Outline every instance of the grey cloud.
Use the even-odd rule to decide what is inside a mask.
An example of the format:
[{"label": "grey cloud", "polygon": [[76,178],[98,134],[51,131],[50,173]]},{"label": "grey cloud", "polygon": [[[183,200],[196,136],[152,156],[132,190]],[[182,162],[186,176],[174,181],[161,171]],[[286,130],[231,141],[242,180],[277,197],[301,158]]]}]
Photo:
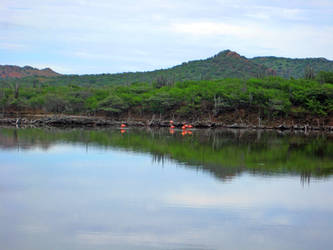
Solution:
[{"label": "grey cloud", "polygon": [[61,65],[65,68],[75,69],[75,73],[115,72],[133,70],[146,70],[171,66],[176,63],[210,56],[224,49],[233,49],[247,56],[269,55],[299,57],[322,56],[333,59],[333,54],[328,41],[332,41],[333,15],[333,2],[323,0],[315,1],[239,0],[181,1],[143,0],[139,2],[130,0],[116,1],[100,0],[96,1],[76,0],[59,0],[55,1],[47,0],[15,1],[3,0],[0,6],[0,43],[5,45],[0,50],[6,50],[7,58],[1,57],[2,62],[20,60],[17,55],[8,53],[11,50],[15,50],[15,44],[21,44],[25,49],[24,57],[31,57],[31,61],[45,65],[39,55],[53,55],[49,63],[53,65]]}]

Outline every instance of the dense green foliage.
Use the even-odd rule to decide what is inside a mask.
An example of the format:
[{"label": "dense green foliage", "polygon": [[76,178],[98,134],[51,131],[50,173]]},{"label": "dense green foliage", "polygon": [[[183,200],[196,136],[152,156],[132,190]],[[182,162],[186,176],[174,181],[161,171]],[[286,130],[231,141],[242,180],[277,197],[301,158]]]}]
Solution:
[{"label": "dense green foliage", "polygon": [[316,58],[296,59],[277,57],[257,57],[249,60],[261,65],[263,65],[274,70],[276,73],[276,75],[286,78],[291,78],[289,77],[297,78],[301,78],[305,77],[307,69],[313,70],[313,73],[316,74],[321,71],[333,72],[333,61],[330,61],[324,58]]},{"label": "dense green foliage", "polygon": [[327,136],[310,136],[290,134],[282,135],[275,132],[240,132],[234,133],[222,130],[212,131],[194,131],[191,136],[182,136],[180,131],[170,135],[168,130],[152,130],[148,131],[136,129],[130,130],[123,134],[118,130],[86,130],[78,129],[74,130],[44,129],[2,129],[0,131],[0,147],[16,147],[23,144],[25,149],[37,146],[46,149],[56,143],[75,143],[106,148],[111,147],[138,152],[151,153],[156,160],[173,159],[181,163],[185,163],[187,167],[198,167],[206,170],[221,178],[231,177],[244,171],[250,171],[260,174],[289,173],[304,176],[326,176],[333,173],[333,141]]},{"label": "dense green foliage", "polygon": [[[236,79],[189,81],[177,82],[173,84],[141,83],[136,83],[128,85],[118,85],[86,87],[78,86],[73,84],[60,86],[49,84],[30,86],[8,86],[0,88],[0,104],[3,111],[9,110],[16,111],[28,110],[33,111],[43,111],[53,113],[80,114],[94,114],[99,111],[107,115],[114,116],[131,113],[141,116],[148,114],[158,114],[182,117],[202,117],[211,115],[216,116],[226,111],[233,111],[241,109],[251,110],[255,112],[266,113],[272,116],[284,116],[290,114],[311,114],[324,116],[333,112],[333,83],[324,83],[315,80],[293,79],[288,80],[276,77],[268,77],[263,79],[250,79],[246,80]],[[331,81],[325,72],[322,79]]]}]

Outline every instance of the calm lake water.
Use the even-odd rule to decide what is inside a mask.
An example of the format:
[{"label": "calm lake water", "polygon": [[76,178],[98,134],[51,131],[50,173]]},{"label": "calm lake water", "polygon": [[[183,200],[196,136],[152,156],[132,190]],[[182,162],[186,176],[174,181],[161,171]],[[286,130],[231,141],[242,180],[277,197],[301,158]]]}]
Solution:
[{"label": "calm lake water", "polygon": [[90,130],[82,129],[30,129],[0,128],[0,249],[15,250],[151,249],[308,249],[333,249],[333,136],[329,134],[315,134],[311,135],[287,133],[220,130],[195,130],[191,133],[181,133],[181,131],[133,129],[121,131],[117,129]]}]

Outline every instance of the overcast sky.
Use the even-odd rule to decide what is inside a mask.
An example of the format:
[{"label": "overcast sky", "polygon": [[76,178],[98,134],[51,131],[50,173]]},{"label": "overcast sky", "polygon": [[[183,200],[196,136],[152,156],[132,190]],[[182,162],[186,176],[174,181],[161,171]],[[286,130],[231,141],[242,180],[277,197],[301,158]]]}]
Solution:
[{"label": "overcast sky", "polygon": [[190,60],[207,58],[225,49],[231,49],[247,57],[271,55],[290,57],[324,57],[333,60],[333,0],[192,0],[143,0],[139,1],[125,0],[118,1],[110,0],[0,0],[0,64],[29,65],[40,68],[49,67],[61,73],[107,73],[150,70],[169,67]]}]

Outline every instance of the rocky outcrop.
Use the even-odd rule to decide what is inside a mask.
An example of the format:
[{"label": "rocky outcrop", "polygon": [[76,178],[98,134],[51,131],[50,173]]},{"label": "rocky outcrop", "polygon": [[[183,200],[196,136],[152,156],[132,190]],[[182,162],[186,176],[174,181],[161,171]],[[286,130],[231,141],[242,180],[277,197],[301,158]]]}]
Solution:
[{"label": "rocky outcrop", "polygon": [[11,65],[0,65],[0,78],[21,78],[31,76],[43,76],[47,77],[58,76],[61,74],[54,72],[51,68],[39,69],[28,66],[22,67]]}]

